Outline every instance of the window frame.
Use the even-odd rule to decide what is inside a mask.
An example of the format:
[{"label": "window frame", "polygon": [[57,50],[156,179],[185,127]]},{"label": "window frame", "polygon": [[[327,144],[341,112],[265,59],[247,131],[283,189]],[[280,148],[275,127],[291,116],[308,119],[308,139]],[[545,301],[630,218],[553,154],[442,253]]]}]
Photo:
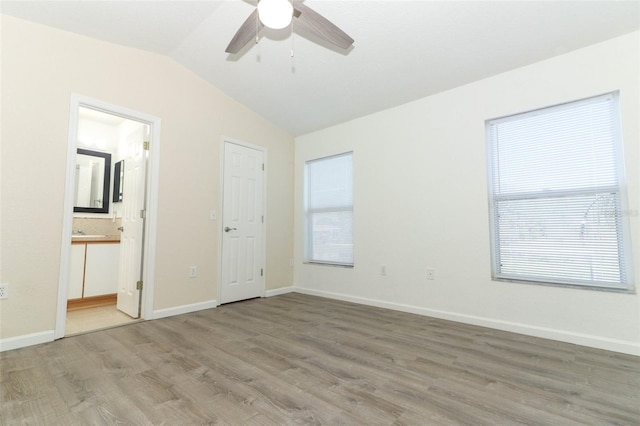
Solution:
[{"label": "window frame", "polygon": [[[352,222],[354,218],[354,210],[353,187],[354,187],[353,164],[354,155],[353,150],[341,153],[315,158],[305,161],[304,166],[304,180],[303,195],[304,203],[303,207],[304,213],[303,259],[303,264],[310,264],[349,268],[353,268],[355,264],[354,247],[354,237],[352,233],[351,241],[351,262],[337,262],[313,258],[313,224],[309,217],[315,213],[351,212]],[[343,157],[348,156],[351,158],[351,192],[352,196],[350,206],[345,206],[327,207],[312,209],[310,207],[310,198],[309,165],[318,162]]]},{"label": "window frame", "polygon": [[[635,293],[635,288],[631,239],[631,230],[629,221],[623,143],[619,95],[618,91],[612,92],[524,112],[487,120],[485,122],[486,153],[489,215],[489,221],[492,280],[497,281],[532,284],[624,293]],[[615,192],[618,202],[617,206],[619,210],[616,219],[619,271],[621,278],[620,283],[564,279],[558,276],[551,278],[531,275],[527,276],[517,276],[512,273],[502,273],[501,268],[500,235],[498,228],[497,202],[520,200],[548,200],[555,197],[571,196],[576,197],[586,193],[592,195],[601,192]],[[586,103],[595,102],[606,98],[611,98],[612,117],[614,129],[612,147],[614,151],[613,159],[615,167],[617,185],[604,187],[592,186],[588,188],[577,188],[565,190],[553,190],[547,193],[538,191],[526,191],[514,192],[508,195],[494,193],[495,168],[500,166],[494,163],[496,147],[492,138],[491,126],[509,121],[547,113],[550,110],[569,109],[574,105],[582,105]]]}]

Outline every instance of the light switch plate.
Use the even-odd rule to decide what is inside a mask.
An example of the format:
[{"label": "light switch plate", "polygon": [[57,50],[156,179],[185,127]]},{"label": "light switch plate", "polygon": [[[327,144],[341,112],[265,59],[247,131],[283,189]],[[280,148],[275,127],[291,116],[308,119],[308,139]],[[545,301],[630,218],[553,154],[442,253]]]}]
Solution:
[{"label": "light switch plate", "polygon": [[0,284],[0,299],[8,299],[8,284]]}]

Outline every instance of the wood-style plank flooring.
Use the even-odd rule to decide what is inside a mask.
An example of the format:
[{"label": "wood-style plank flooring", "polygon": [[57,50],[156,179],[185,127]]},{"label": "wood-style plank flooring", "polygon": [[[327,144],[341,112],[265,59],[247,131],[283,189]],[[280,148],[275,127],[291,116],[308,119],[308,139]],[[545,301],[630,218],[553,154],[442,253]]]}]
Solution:
[{"label": "wood-style plank flooring", "polygon": [[0,424],[85,425],[119,424],[128,425],[198,425],[203,424],[256,425],[304,424],[349,425],[507,425],[518,424],[545,425],[640,425],[640,358],[410,314],[298,294],[290,294],[264,299],[256,299],[193,313],[70,337],[51,343],[0,353]]}]

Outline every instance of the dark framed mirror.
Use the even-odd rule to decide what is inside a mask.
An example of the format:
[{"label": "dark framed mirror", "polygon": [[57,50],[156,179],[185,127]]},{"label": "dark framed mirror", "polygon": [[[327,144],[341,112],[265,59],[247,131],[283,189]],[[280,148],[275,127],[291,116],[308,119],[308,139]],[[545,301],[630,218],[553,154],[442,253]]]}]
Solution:
[{"label": "dark framed mirror", "polygon": [[111,154],[107,153],[78,148],[76,158],[76,167],[74,212],[101,213],[109,213],[111,162]]},{"label": "dark framed mirror", "polygon": [[123,198],[124,171],[124,160],[120,160],[114,164],[113,194],[112,200],[114,203],[118,202],[122,202]]}]

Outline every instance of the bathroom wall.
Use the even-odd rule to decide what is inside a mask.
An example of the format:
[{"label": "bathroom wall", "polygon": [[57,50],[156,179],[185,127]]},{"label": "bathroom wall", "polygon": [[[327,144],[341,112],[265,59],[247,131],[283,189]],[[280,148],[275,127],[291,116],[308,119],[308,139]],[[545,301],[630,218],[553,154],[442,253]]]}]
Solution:
[{"label": "bathroom wall", "polygon": [[80,231],[86,235],[104,235],[108,237],[115,237],[115,239],[120,239],[120,232],[117,228],[121,226],[122,222],[121,218],[110,218],[88,217],[74,217],[72,229],[74,233]]}]

